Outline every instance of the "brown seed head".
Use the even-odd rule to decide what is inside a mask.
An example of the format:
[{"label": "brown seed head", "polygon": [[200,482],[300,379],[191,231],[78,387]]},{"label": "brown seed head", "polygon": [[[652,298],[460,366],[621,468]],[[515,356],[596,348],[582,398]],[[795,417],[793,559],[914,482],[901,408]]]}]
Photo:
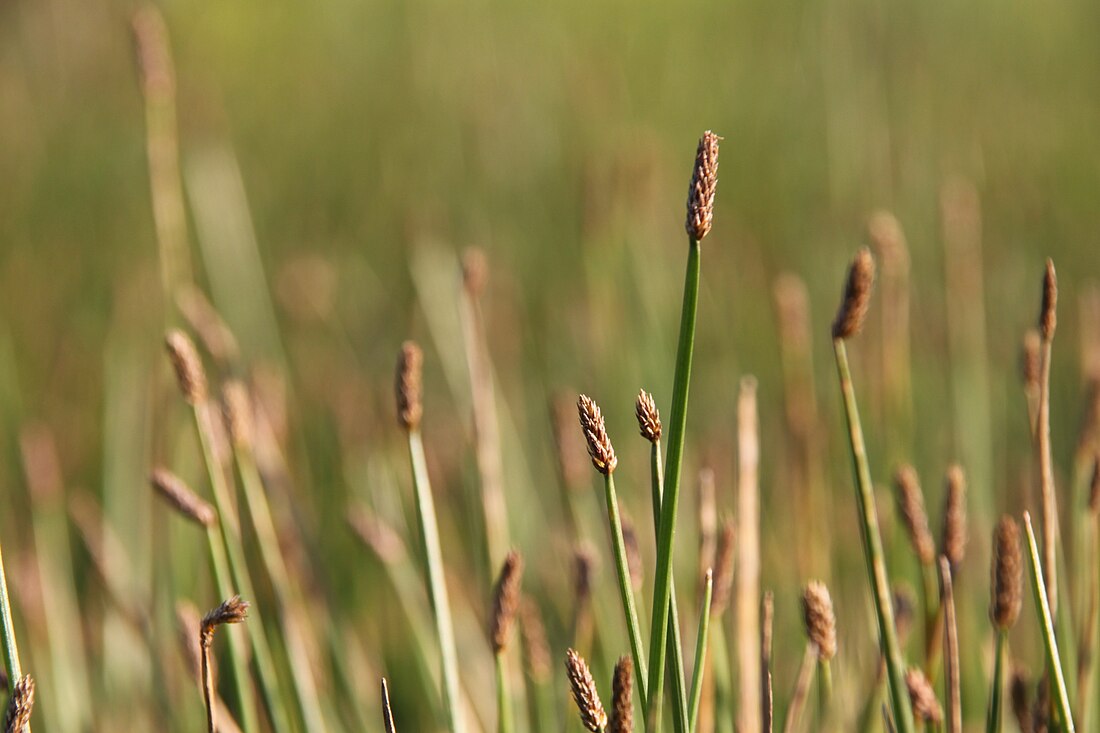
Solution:
[{"label": "brown seed head", "polygon": [[644,568],[636,530],[633,522],[624,513],[621,518],[621,522],[625,552],[631,584],[635,591],[641,591],[644,579]]},{"label": "brown seed head", "polygon": [[957,463],[948,468],[946,476],[946,493],[943,517],[942,554],[947,557],[954,571],[963,560],[967,541],[966,482],[964,471]]},{"label": "brown seed head", "polygon": [[587,604],[591,596],[595,571],[596,557],[595,552],[589,544],[581,542],[574,549],[574,593],[577,606],[581,607]]},{"label": "brown seed head", "polygon": [[1094,456],[1089,495],[1089,510],[1094,514],[1100,512],[1100,449]]},{"label": "brown seed head", "polygon": [[1021,376],[1025,387],[1030,391],[1038,392],[1041,373],[1041,337],[1037,329],[1028,329],[1025,333],[1021,349],[1020,362]]},{"label": "brown seed head", "polygon": [[29,723],[33,709],[35,696],[35,683],[31,675],[25,675],[16,682],[8,703],[4,721],[4,733],[22,733]]},{"label": "brown seed head", "polygon": [[181,514],[185,517],[204,527],[210,527],[215,523],[217,516],[214,508],[208,503],[196,495],[183,480],[163,467],[159,467],[154,469],[150,477],[150,483],[159,495]]},{"label": "brown seed head", "polygon": [[884,273],[891,270],[901,273],[907,272],[909,267],[909,256],[904,233],[896,217],[890,212],[883,210],[874,213],[868,220],[867,229],[868,240],[875,251],[882,260]]},{"label": "brown seed head", "polygon": [[868,310],[875,273],[875,265],[869,248],[863,247],[857,253],[850,266],[841,304],[833,324],[832,333],[834,339],[848,339],[860,332]]},{"label": "brown seed head", "polygon": [[1031,733],[1033,729],[1030,694],[1032,684],[1026,673],[1021,669],[1017,668],[1012,671],[1009,685],[1011,706],[1018,725],[1022,733]]},{"label": "brown seed head", "polygon": [[186,401],[194,405],[203,402],[207,395],[207,382],[204,367],[192,340],[180,330],[172,330],[167,335],[165,341],[170,360],[176,375],[179,388]]},{"label": "brown seed head", "polygon": [[607,433],[604,419],[598,405],[590,398],[583,394],[579,396],[577,405],[580,423],[582,430],[587,442],[588,451],[594,466],[602,474],[609,475],[614,471],[617,464],[617,459],[612,445]]},{"label": "brown seed head", "polygon": [[731,595],[733,580],[735,541],[735,532],[733,519],[727,517],[724,521],[717,545],[716,558],[713,573],[713,586],[711,611],[712,617],[719,617],[728,606]]},{"label": "brown seed head", "polygon": [[1005,515],[999,521],[994,531],[991,570],[991,594],[990,617],[994,624],[999,630],[1006,631],[1016,623],[1020,612],[1022,599],[1022,560],[1019,527],[1011,516]]},{"label": "brown seed head", "polygon": [[1057,320],[1056,312],[1057,308],[1057,279],[1053,262],[1049,257],[1046,261],[1043,280],[1041,308],[1039,319],[1039,330],[1043,341],[1052,341],[1055,332]]},{"label": "brown seed head", "polygon": [[713,221],[713,211],[717,180],[719,144],[720,138],[710,131],[706,131],[699,142],[687,202],[686,232],[695,241],[701,241],[711,229]]},{"label": "brown seed head", "polygon": [[524,651],[529,673],[533,681],[540,683],[549,681],[551,673],[551,655],[544,625],[542,621],[540,612],[535,602],[528,597],[524,596],[520,604],[521,624],[521,636],[523,643]]},{"label": "brown seed head", "polygon": [[236,379],[225,382],[222,391],[222,408],[227,430],[234,444],[239,448],[248,448],[252,446],[254,430],[252,401],[247,386],[242,382]]},{"label": "brown seed head", "polygon": [[935,558],[935,545],[930,531],[921,488],[916,470],[911,465],[903,464],[895,472],[894,481],[898,509],[910,540],[916,554],[921,563],[927,565],[933,563]]},{"label": "brown seed head", "polygon": [[892,594],[892,601],[897,632],[899,637],[903,642],[908,637],[915,616],[916,600],[913,590],[908,584],[901,583],[894,588]]},{"label": "brown seed head", "polygon": [[943,712],[932,685],[922,671],[917,668],[910,668],[905,675],[905,680],[911,703],[914,716],[920,721],[938,724],[942,722]]},{"label": "brown seed head", "polygon": [[463,284],[470,297],[476,300],[480,297],[484,290],[488,277],[488,260],[484,250],[478,247],[469,247],[464,252],[462,258],[462,266]]},{"label": "brown seed head", "polygon": [[490,635],[495,654],[500,654],[505,649],[520,601],[520,587],[523,569],[522,557],[515,549],[507,554],[494,590]]},{"label": "brown seed head", "polygon": [[633,664],[631,658],[627,656],[622,656],[614,669],[612,711],[607,733],[633,733],[633,717],[632,684]]},{"label": "brown seed head", "polygon": [[423,354],[419,346],[414,341],[405,341],[402,346],[398,356],[395,383],[395,389],[399,424],[410,432],[419,429],[422,413],[421,391]]},{"label": "brown seed head", "polygon": [[235,595],[207,613],[203,618],[201,623],[200,640],[204,646],[209,647],[212,641],[214,632],[218,626],[226,624],[236,624],[246,621],[249,602],[241,600],[239,596]]},{"label": "brown seed head", "polygon": [[652,395],[641,389],[636,400],[636,415],[641,436],[653,444],[660,439],[662,432],[662,426],[659,413]]},{"label": "brown seed head", "polygon": [[567,674],[573,698],[577,706],[583,726],[592,733],[602,733],[607,725],[607,717],[599,697],[595,682],[585,661],[574,649],[568,649],[566,659]]},{"label": "brown seed head", "polygon": [[818,658],[823,661],[829,661],[835,656],[837,649],[836,622],[831,598],[827,587],[821,582],[811,581],[804,590],[802,604],[805,627],[808,638],[815,647]]}]

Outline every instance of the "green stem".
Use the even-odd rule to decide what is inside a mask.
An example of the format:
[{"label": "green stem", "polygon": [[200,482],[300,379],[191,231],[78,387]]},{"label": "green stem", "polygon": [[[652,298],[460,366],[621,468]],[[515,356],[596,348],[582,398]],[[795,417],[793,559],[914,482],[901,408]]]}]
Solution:
[{"label": "green stem", "polygon": [[831,730],[830,720],[831,704],[833,693],[833,682],[831,661],[818,658],[818,694],[817,701],[818,705],[817,716],[818,730]]},{"label": "green stem", "polygon": [[13,686],[22,676],[14,627],[2,555],[0,553],[0,634],[2,638],[5,667],[8,673],[9,685]]},{"label": "green stem", "polygon": [[440,647],[443,682],[443,700],[451,733],[465,733],[464,721],[462,716],[457,657],[452,621],[444,575],[444,569],[434,506],[420,431],[416,429],[408,432],[408,441],[417,509],[417,513],[426,553],[429,590],[433,607]]},{"label": "green stem", "polygon": [[1003,714],[1003,693],[1005,678],[1005,660],[1007,653],[1007,630],[997,630],[994,674],[990,696],[990,704],[987,713],[987,722],[986,729],[987,733],[1001,733]]},{"label": "green stem", "polygon": [[495,656],[495,662],[497,697],[498,733],[512,733],[513,729],[511,705],[507,687],[505,660],[503,652],[498,652]]},{"label": "green stem", "polygon": [[675,529],[684,447],[684,440],[699,291],[700,261],[700,244],[693,238],[690,243],[684,290],[671,413],[668,428],[667,462],[664,475],[664,494],[661,505],[650,641],[651,661],[649,668],[649,702],[646,715],[646,730],[650,733],[660,730],[660,707],[663,688],[667,629],[672,588]]},{"label": "green stem", "polygon": [[636,678],[644,710],[647,699],[647,682],[646,659],[642,645],[641,634],[629,571],[618,503],[612,473],[604,473],[605,493],[620,595],[627,624]]},{"label": "green stem", "polygon": [[1024,520],[1031,562],[1031,571],[1032,587],[1042,626],[1043,640],[1045,645],[1048,676],[1051,682],[1055,712],[1060,716],[1064,730],[1068,733],[1074,733],[1075,729],[1072,717],[1066,684],[1061,665],[1057,641],[1055,635],[1037,543],[1029,514],[1025,511]]},{"label": "green stem", "polygon": [[869,464],[844,341],[834,338],[834,351],[845,410],[856,481],[856,496],[864,542],[865,555],[879,629],[882,652],[885,659],[892,711],[899,733],[914,733],[914,723],[906,686],[904,680],[904,665],[895,625],[889,582],[879,528]]},{"label": "green stem", "polygon": [[709,571],[705,579],[703,603],[700,608],[700,613],[695,651],[695,655],[689,706],[690,713],[688,730],[692,733],[696,733],[708,642],[709,620],[710,620],[713,585],[713,576]]}]

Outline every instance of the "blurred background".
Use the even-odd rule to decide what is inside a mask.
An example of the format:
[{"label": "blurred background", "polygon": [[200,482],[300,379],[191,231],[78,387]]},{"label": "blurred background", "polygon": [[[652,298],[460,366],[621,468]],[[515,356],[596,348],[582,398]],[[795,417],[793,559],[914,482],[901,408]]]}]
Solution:
[{"label": "blurred background", "polygon": [[[556,676],[570,633],[571,544],[563,515],[561,453],[584,445],[556,448],[551,405],[582,390],[601,402],[620,455],[620,496],[638,524],[647,571],[653,568],[646,445],[636,435],[632,400],[643,386],[668,410],[685,254],[684,201],[698,135],[710,128],[723,137],[714,231],[706,238],[679,561],[686,609],[693,607],[698,470],[713,469],[720,517],[735,509],[737,391],[744,375],[757,378],[762,448],[762,584],[777,594],[777,706],[789,695],[802,645],[797,594],[811,576],[833,579],[854,712],[875,662],[828,331],[852,252],[870,242],[884,271],[884,304],[852,351],[894,572],[916,585],[920,574],[894,521],[888,486],[895,463],[909,460],[920,470],[936,528],[946,465],[959,460],[970,475],[971,545],[958,579],[961,633],[975,660],[964,672],[967,723],[983,721],[992,645],[986,622],[989,530],[999,513],[1037,507],[1019,344],[1036,319],[1045,257],[1057,264],[1061,296],[1052,385],[1054,455],[1069,518],[1080,509],[1081,426],[1100,333],[1097,248],[1100,178],[1100,6],[1093,2],[888,2],[861,0],[634,3],[551,2],[165,2],[157,13],[117,0],[0,0],[0,532],[28,668],[39,677],[42,724],[48,731],[201,725],[200,700],[178,679],[169,684],[181,721],[165,716],[150,670],[159,665],[183,677],[170,637],[175,600],[216,606],[199,535],[171,520],[147,487],[150,467],[164,463],[202,487],[202,461],[162,350],[166,327],[201,330],[218,312],[236,341],[223,354],[204,340],[212,382],[229,373],[246,378],[267,410],[286,463],[276,519],[302,537],[303,570],[348,660],[318,663],[320,677],[350,683],[324,703],[334,730],[377,719],[377,675],[389,672],[406,730],[431,730],[434,718],[403,650],[409,635],[382,563],[346,527],[348,505],[369,507],[415,545],[404,454],[392,407],[393,360],[402,341],[413,337],[426,348],[424,431],[471,682],[491,680],[491,657],[477,633],[494,572],[481,552],[468,333],[474,312],[492,367],[512,542],[529,555],[526,585],[545,607]],[[148,600],[159,644],[144,645],[90,568],[98,561],[72,517],[72,503],[96,506],[114,539],[105,568],[128,594]],[[809,374],[824,513],[800,513],[796,401],[800,374]],[[606,643],[592,656],[603,680],[625,646],[592,471],[590,539],[602,561]],[[485,257],[486,284],[471,297],[461,260],[472,246]],[[1019,654],[1039,669],[1033,609],[1026,603]],[[803,371],[797,325],[784,346],[783,302],[811,338]],[[891,211],[905,234],[867,235],[877,210]],[[815,523],[849,541],[814,546],[804,532]],[[491,698],[480,720],[492,728]]]}]

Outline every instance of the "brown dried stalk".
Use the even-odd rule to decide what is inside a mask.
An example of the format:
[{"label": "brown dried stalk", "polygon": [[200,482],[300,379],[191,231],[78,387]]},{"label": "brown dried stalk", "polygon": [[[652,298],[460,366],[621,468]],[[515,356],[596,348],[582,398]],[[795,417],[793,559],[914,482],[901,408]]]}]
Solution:
[{"label": "brown dried stalk", "polygon": [[183,516],[204,527],[210,527],[216,522],[217,517],[215,509],[191,490],[182,479],[163,467],[156,467],[150,477],[150,483],[159,495]]},{"label": "brown dried stalk", "polygon": [[381,681],[382,710],[383,714],[384,726],[386,733],[395,733],[396,729],[395,727],[389,695],[387,680],[383,677]]},{"label": "brown dried stalk", "polygon": [[201,674],[203,691],[207,714],[207,723],[208,733],[215,733],[215,710],[212,677],[210,665],[210,648],[213,642],[214,633],[219,625],[240,623],[246,620],[249,603],[241,600],[239,596],[233,596],[206,614],[203,618],[200,626],[199,637],[201,649]]}]

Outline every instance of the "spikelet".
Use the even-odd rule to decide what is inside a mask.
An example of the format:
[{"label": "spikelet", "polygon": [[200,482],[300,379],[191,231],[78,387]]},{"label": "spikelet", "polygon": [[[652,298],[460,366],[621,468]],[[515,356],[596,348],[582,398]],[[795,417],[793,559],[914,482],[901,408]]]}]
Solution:
[{"label": "spikelet", "polygon": [[922,671],[917,668],[910,668],[905,675],[905,681],[908,691],[914,716],[920,721],[941,724],[943,717],[943,712],[932,685]]},{"label": "spikelet", "polygon": [[183,480],[163,467],[154,468],[149,481],[157,493],[183,516],[204,527],[211,527],[215,522],[217,517],[215,509],[208,503],[196,495]]},{"label": "spikelet", "polygon": [[922,492],[917,473],[911,465],[903,464],[895,472],[894,481],[898,509],[910,540],[916,554],[921,563],[927,565],[933,563],[935,558],[935,545],[930,531]]},{"label": "spikelet", "polygon": [[4,721],[4,733],[22,733],[29,723],[33,709],[35,697],[35,683],[31,675],[25,675],[18,680],[9,699]]},{"label": "spikelet", "polygon": [[717,545],[715,565],[713,571],[713,585],[711,613],[713,617],[718,617],[725,611],[730,601],[733,582],[735,539],[734,521],[730,518],[725,518]]},{"label": "spikelet", "polygon": [[860,332],[868,310],[875,273],[874,261],[869,248],[863,247],[858,251],[849,268],[843,298],[832,327],[832,338],[846,340]]},{"label": "spikelet", "polygon": [[225,382],[222,391],[222,408],[227,430],[232,441],[239,448],[250,448],[253,443],[253,410],[251,398],[247,386],[242,382],[236,379]]},{"label": "spikelet", "polygon": [[202,620],[200,628],[200,641],[205,648],[209,648],[212,642],[214,632],[220,625],[241,623],[247,619],[247,613],[250,603],[235,595],[207,613]]},{"label": "spikelet", "polygon": [[942,554],[948,558],[953,570],[961,563],[964,556],[967,541],[966,510],[966,479],[962,468],[956,463],[948,468],[946,479],[946,492],[943,519]]},{"label": "spikelet", "polygon": [[807,635],[814,647],[819,660],[827,662],[832,659],[837,651],[836,621],[830,594],[825,584],[818,581],[811,581],[805,588],[802,599],[803,616]]},{"label": "spikelet", "polygon": [[566,661],[566,667],[568,679],[573,697],[578,709],[582,723],[586,729],[594,733],[602,733],[607,725],[607,716],[599,697],[595,682],[585,661],[576,651],[570,648],[567,652]]},{"label": "spikelet", "polygon": [[660,439],[662,432],[662,425],[659,413],[652,395],[643,389],[639,391],[636,401],[636,416],[641,436],[651,443],[655,443]]},{"label": "spikelet", "polygon": [[186,401],[193,405],[199,404],[205,400],[207,395],[207,382],[204,367],[191,339],[180,330],[172,330],[167,335],[165,341],[170,360],[176,375],[179,388]]},{"label": "spikelet", "polygon": [[991,574],[991,594],[990,617],[996,627],[1002,631],[1008,631],[1016,622],[1020,613],[1022,598],[1022,572],[1023,568],[1018,525],[1011,516],[1005,515],[999,521],[994,532]]},{"label": "spikelet", "polygon": [[606,430],[605,422],[599,407],[591,398],[583,394],[578,397],[577,405],[580,424],[586,440],[590,457],[595,468],[604,475],[609,475],[615,470],[617,463],[615,452]]},{"label": "spikelet", "polygon": [[1056,311],[1058,294],[1056,273],[1052,259],[1048,258],[1046,262],[1043,279],[1041,309],[1038,323],[1041,337],[1044,342],[1048,342],[1052,340],[1055,332],[1057,321]]},{"label": "spikelet", "polygon": [[522,557],[515,549],[506,556],[494,590],[493,607],[490,630],[490,636],[495,654],[501,654],[506,646],[515,618],[520,599],[520,587],[523,569]]},{"label": "spikelet", "polygon": [[402,346],[398,357],[395,378],[395,389],[398,419],[400,425],[407,431],[412,432],[419,428],[422,415],[421,391],[423,354],[419,346],[414,341],[405,341]]},{"label": "spikelet", "polygon": [[708,129],[699,141],[687,202],[687,214],[685,228],[688,235],[698,243],[710,232],[713,221],[713,211],[717,180],[719,144],[720,138]]},{"label": "spikelet", "polygon": [[623,655],[619,660],[614,670],[613,687],[612,710],[607,733],[632,733],[633,727],[632,681],[633,665],[631,658]]}]

